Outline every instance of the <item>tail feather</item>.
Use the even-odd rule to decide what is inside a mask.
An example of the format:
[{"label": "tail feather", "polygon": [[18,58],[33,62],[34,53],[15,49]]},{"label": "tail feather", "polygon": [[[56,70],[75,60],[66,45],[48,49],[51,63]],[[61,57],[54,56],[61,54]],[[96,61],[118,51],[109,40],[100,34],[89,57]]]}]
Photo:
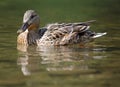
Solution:
[{"label": "tail feather", "polygon": [[107,34],[107,32],[103,32],[105,33],[97,33],[91,38],[97,38]]}]

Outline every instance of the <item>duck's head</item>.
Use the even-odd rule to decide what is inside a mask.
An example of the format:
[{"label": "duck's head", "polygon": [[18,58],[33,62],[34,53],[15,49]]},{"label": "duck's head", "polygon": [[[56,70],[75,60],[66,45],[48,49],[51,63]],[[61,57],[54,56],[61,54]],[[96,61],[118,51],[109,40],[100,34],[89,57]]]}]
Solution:
[{"label": "duck's head", "polygon": [[39,27],[40,19],[38,14],[33,10],[28,10],[24,13],[23,22],[23,23],[21,27],[21,28],[16,32],[20,34],[21,33],[27,30],[29,31],[33,30],[31,31],[36,31]]}]

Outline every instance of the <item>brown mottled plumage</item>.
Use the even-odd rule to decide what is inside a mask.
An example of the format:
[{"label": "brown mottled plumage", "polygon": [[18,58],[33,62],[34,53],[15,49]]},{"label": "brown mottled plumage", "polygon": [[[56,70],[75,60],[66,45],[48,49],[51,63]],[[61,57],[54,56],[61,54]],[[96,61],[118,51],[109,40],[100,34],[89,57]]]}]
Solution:
[{"label": "brown mottled plumage", "polygon": [[89,21],[85,22],[75,23],[60,23],[60,24],[58,23],[48,24],[46,27],[39,29],[39,24],[40,20],[39,19],[39,15],[33,10],[29,10],[25,12],[23,19],[23,23],[22,27],[18,30],[19,36],[18,34],[17,43],[19,44],[26,45],[30,45],[35,44],[39,46],[44,45],[66,45],[80,43],[85,43],[90,41],[95,38],[105,35],[107,33],[96,33],[89,30],[89,26],[91,22],[94,22],[94,20]]}]

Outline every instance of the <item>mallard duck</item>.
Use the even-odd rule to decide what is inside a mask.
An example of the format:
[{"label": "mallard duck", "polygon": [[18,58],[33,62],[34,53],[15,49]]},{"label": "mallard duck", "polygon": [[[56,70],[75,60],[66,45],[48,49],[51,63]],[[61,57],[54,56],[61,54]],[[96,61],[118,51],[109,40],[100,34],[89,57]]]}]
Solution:
[{"label": "mallard duck", "polygon": [[89,21],[85,22],[71,23],[56,23],[48,24],[48,25],[44,27],[39,29],[40,18],[38,14],[37,15],[36,11],[32,10],[27,10],[24,14],[23,20],[23,24],[21,28],[17,31],[18,35],[17,39],[17,43],[23,45],[37,45],[39,46],[44,45],[48,46],[53,45],[64,45],[84,43],[84,44],[91,41],[95,38],[105,35],[107,33],[96,33],[90,30],[89,31],[90,25],[90,23],[94,22],[94,20]]}]

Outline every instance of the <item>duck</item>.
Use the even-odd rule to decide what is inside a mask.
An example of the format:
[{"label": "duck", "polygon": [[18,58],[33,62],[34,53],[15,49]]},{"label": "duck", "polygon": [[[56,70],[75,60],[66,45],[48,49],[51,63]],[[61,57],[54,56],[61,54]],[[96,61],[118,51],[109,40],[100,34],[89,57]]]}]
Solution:
[{"label": "duck", "polygon": [[45,27],[39,28],[40,24],[40,17],[35,10],[27,10],[24,14],[23,18],[23,22],[21,28],[18,29],[17,34],[18,32],[17,40],[17,44],[21,45],[25,45],[30,46],[30,45],[45,46],[45,45],[48,46],[61,46],[73,44],[81,44],[81,43],[85,44],[92,41],[96,38],[100,37],[107,34],[105,33],[107,32],[101,33],[97,33],[93,31],[90,30],[90,24],[96,20],[92,20],[84,22],[67,23],[55,23],[47,24]]}]

